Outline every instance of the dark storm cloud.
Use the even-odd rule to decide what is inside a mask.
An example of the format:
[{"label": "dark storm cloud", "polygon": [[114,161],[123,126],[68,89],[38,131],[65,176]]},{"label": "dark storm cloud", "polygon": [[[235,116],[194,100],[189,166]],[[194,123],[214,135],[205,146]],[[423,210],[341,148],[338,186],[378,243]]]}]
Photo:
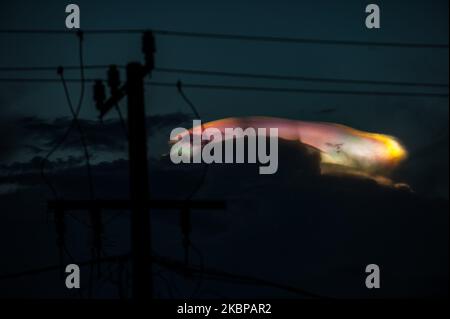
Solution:
[{"label": "dark storm cloud", "polygon": [[449,186],[449,132],[448,127],[435,134],[432,140],[423,147],[418,149],[410,154],[408,159],[395,174],[395,175],[409,183],[415,191],[432,196],[439,196],[448,198]]},{"label": "dark storm cloud", "polygon": [[[6,172],[9,174],[18,174],[26,172],[40,170],[42,162],[44,158],[40,156],[34,156],[31,160],[24,162],[13,162],[9,164],[0,164],[0,172]],[[48,161],[47,159],[46,167],[50,169],[64,169],[69,168],[83,164],[85,160],[84,156],[69,156],[64,159],[59,158],[53,161]]]},{"label": "dark storm cloud", "polygon": [[[415,193],[379,185],[371,180],[352,177],[322,176],[318,172],[318,157],[293,142],[281,142],[280,147],[279,173],[261,178],[255,165],[214,165],[209,168],[205,182],[196,195],[197,198],[222,199],[227,201],[227,212],[192,214],[193,239],[208,258],[208,266],[239,272],[252,271],[256,276],[289,283],[322,292],[325,295],[353,296],[359,292],[365,296],[371,292],[359,289],[365,265],[374,259],[384,267],[384,275],[391,284],[382,291],[383,296],[396,293],[411,296],[439,296],[448,294],[448,265],[447,250],[448,201],[427,199]],[[153,160],[149,162],[151,194],[153,198],[185,198],[196,185],[204,165],[174,165],[166,160]],[[128,163],[125,159],[95,164],[93,170],[97,195],[102,198],[128,198]],[[52,180],[65,198],[78,198],[85,195],[86,174],[83,165],[55,170],[52,174]],[[178,214],[169,214],[154,211],[155,237],[167,240],[155,240],[155,251],[176,252],[181,245],[166,239],[171,236],[179,238]],[[0,180],[0,183],[39,187],[17,187],[17,191],[0,195],[0,202],[6,210],[15,210],[14,204],[25,194],[40,193],[46,188],[37,172],[22,175],[22,180],[12,178]],[[331,272],[326,282],[308,280]],[[232,257],[239,261],[238,267],[223,261]],[[411,267],[404,268],[404,260],[415,260]],[[339,292],[330,290],[330,286],[341,287]],[[414,287],[403,284],[414,279]],[[273,272],[281,263],[283,271]],[[251,290],[247,297],[260,292]],[[230,295],[234,296],[233,291],[226,291]],[[330,270],[330,262],[335,266]]]},{"label": "dark storm cloud", "polygon": [[[174,165],[167,156],[160,159],[148,159],[151,176],[151,182],[159,185],[153,192],[173,195],[172,191],[178,188],[173,182],[175,179],[182,190],[184,184],[188,185],[184,188],[190,189],[189,184],[196,181],[204,168],[204,164],[196,164]],[[320,158],[317,153],[313,153],[304,146],[298,142],[281,140],[279,144],[279,171],[272,177],[278,180],[297,174],[308,176],[320,174],[319,162]],[[0,164],[0,183],[18,183],[24,186],[34,185],[42,183],[40,172],[42,162],[44,158],[40,156],[36,156],[25,162],[15,162],[8,164]],[[56,180],[60,180],[62,189],[74,184],[77,188],[85,178],[85,156],[69,156],[63,159],[47,160],[46,171]],[[92,171],[95,179],[103,184],[102,179],[110,181],[101,187],[110,191],[110,185],[118,185],[120,179],[126,184],[128,165],[128,160],[121,159],[110,161],[104,161],[92,165]],[[258,164],[238,164],[233,165],[215,164],[209,169],[220,174],[235,174],[250,183],[258,182]],[[48,128],[47,124],[40,121],[27,119],[28,124],[33,122],[33,126],[41,125]],[[172,122],[172,119],[148,119],[150,121],[167,124]],[[227,179],[225,175],[223,179],[234,183],[235,179]]]},{"label": "dark storm cloud", "polygon": [[16,137],[17,139],[15,127],[8,121],[4,119],[0,119],[0,160],[8,159],[14,153],[16,145]]},{"label": "dark storm cloud", "polygon": [[[53,120],[41,119],[43,118],[35,117],[24,117],[17,120],[17,125],[22,131],[21,138],[23,147],[36,154],[41,152],[43,148],[48,148],[53,146],[58,143],[67,130],[71,125],[73,119],[65,117],[57,118]],[[111,151],[111,152],[124,150],[126,145],[125,129],[119,120],[110,120],[102,122],[83,119],[79,119],[79,122],[85,135],[89,147],[99,150]],[[174,127],[191,119],[189,115],[178,112],[162,115],[155,115],[147,116],[146,122],[148,135],[153,135],[165,127]],[[61,147],[63,149],[80,149],[80,140],[78,131],[73,127],[71,133]]]}]

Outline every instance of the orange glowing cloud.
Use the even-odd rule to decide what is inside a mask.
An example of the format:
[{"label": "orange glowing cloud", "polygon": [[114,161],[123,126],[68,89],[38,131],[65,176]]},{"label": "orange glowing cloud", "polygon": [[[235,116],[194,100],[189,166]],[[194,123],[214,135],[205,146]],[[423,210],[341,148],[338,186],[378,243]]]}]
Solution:
[{"label": "orange glowing cloud", "polygon": [[[321,156],[322,173],[335,172],[339,167],[366,175],[377,176],[386,176],[407,157],[407,152],[403,145],[394,137],[387,135],[362,131],[342,125],[331,123],[299,121],[268,117],[245,117],[241,118],[226,118],[202,124],[202,129],[213,128],[220,130],[223,136],[226,128],[265,128],[268,133],[268,128],[277,128],[279,139],[294,140],[310,146],[318,150]],[[195,128],[188,132],[193,135]],[[331,165],[335,169],[330,169]]]}]

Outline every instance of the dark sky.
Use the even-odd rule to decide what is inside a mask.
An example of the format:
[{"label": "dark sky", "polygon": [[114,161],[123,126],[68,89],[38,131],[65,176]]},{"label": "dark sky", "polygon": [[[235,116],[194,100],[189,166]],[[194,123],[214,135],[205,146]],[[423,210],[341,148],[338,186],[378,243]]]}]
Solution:
[{"label": "dark sky", "polygon": [[[339,209],[334,209],[333,204],[340,205],[339,195],[324,194],[331,202],[322,201],[315,191],[308,191],[302,198],[310,203],[305,206],[323,214],[297,215],[296,196],[298,185],[288,178],[284,189],[261,203],[257,187],[259,180],[250,180],[233,191],[226,184],[219,187],[225,197],[235,199],[240,190],[249,194],[251,215],[242,215],[246,206],[239,202],[224,219],[201,221],[203,249],[217,252],[209,259],[214,265],[224,263],[236,270],[253,271],[258,268],[263,277],[271,272],[269,265],[261,266],[265,259],[247,256],[247,265],[223,259],[233,255],[233,245],[243,245],[240,254],[245,255],[247,247],[263,254],[258,244],[261,237],[276,236],[290,256],[300,246],[311,262],[304,264],[301,256],[288,268],[304,267],[304,277],[283,279],[325,290],[328,294],[354,295],[367,293],[359,287],[358,267],[351,260],[366,261],[365,257],[378,256],[390,266],[390,276],[404,268],[403,261],[416,265],[382,296],[421,295],[421,289],[430,295],[443,293],[442,282],[448,283],[448,245],[441,241],[448,235],[448,217],[442,208],[448,205],[448,98],[337,95],[224,91],[186,89],[187,94],[197,107],[204,121],[233,116],[262,115],[287,118],[341,123],[363,130],[388,134],[398,137],[410,152],[410,159],[396,172],[395,180],[408,182],[424,198],[446,198],[443,203],[426,205],[421,197],[402,206],[402,197],[389,209],[376,205],[367,216],[357,214],[362,200],[348,203]],[[373,1],[381,6],[381,30],[368,30],[364,26],[366,1],[292,1],[180,1],[80,1],[82,29],[106,29],[151,28],[176,31],[387,42],[448,43],[448,0]],[[448,83],[448,49],[343,46],[316,44],[272,43],[157,36],[156,65],[160,67],[267,74],[368,80]],[[0,247],[12,256],[1,270],[27,269],[56,260],[52,226],[45,223],[45,200],[50,194],[37,176],[36,163],[30,160],[36,155],[43,156],[55,138],[60,135],[70,113],[60,83],[1,83],[0,84],[1,164],[14,166],[2,166],[1,184],[14,185],[19,189],[0,190],[2,206],[8,222],[2,223],[3,232]],[[32,35],[0,34],[0,67],[78,65],[78,43],[75,35]],[[96,131],[97,116],[89,83],[80,116],[90,131],[92,146],[98,153],[94,159],[102,191],[111,196],[122,196],[123,187],[114,188],[109,181],[126,183],[124,163],[112,161],[125,156],[123,140],[117,144],[112,140],[121,138],[120,125],[113,121]],[[151,156],[156,159],[164,152],[170,128],[186,121],[189,108],[174,88],[146,88],[146,109],[156,125],[150,132]],[[66,1],[3,1],[0,6],[0,29],[64,29]],[[449,92],[445,89],[278,81],[178,75],[155,73],[152,78],[159,81],[211,84],[250,85],[317,89],[422,92]],[[84,60],[86,64],[125,64],[133,60],[142,60],[140,34],[87,35],[84,42]],[[85,196],[84,171],[80,149],[69,145],[59,151],[53,158],[61,158],[61,190],[70,196]],[[0,77],[33,77],[56,78],[56,71],[44,72],[1,72]],[[317,286],[313,280],[328,271],[326,264],[333,265],[330,272],[337,275],[331,289],[323,278]],[[179,252],[177,240],[171,239],[158,247]],[[179,176],[155,178],[169,189]],[[85,73],[87,78],[105,78],[106,71],[90,70]],[[306,231],[297,239],[288,230],[294,219],[303,225],[298,229],[291,229],[292,233]],[[410,275],[420,281],[415,290],[408,291],[406,285]],[[381,203],[390,192],[377,191],[370,199]],[[79,83],[68,86],[74,102],[79,96]],[[176,233],[176,221],[170,220],[162,230]],[[377,235],[377,228],[388,234],[379,241],[363,234]],[[357,243],[362,237],[371,249],[373,256]],[[337,287],[343,284],[344,278],[350,280],[349,288],[341,293]],[[115,243],[126,237],[117,225]],[[281,258],[287,256],[268,244],[273,254]],[[222,193],[212,188],[204,193],[210,197]],[[286,194],[291,200],[282,205],[275,204]],[[67,71],[67,78],[79,78],[79,72]],[[5,178],[5,171],[20,173],[12,179]],[[249,230],[248,224],[258,218],[259,224]],[[22,237],[15,229],[26,229],[27,236]],[[224,255],[218,254],[213,242],[223,249]],[[391,215],[404,210],[412,216]],[[79,243],[72,248],[82,255]],[[315,227],[320,229],[312,235],[307,231]],[[209,243],[209,233],[215,233],[214,241]],[[344,190],[343,198],[354,198]],[[313,199],[323,203],[316,208]],[[116,120],[116,114],[111,114],[108,119]],[[395,247],[384,253],[386,246]],[[31,252],[20,255],[17,250]],[[30,295],[43,293],[37,289]],[[412,202],[423,210],[414,209]]]},{"label": "dark sky", "polygon": [[[205,1],[125,1],[80,1],[82,29],[151,28],[171,30],[328,39],[429,43],[446,43],[448,36],[448,1],[379,1],[382,27],[378,30],[367,30],[364,25],[366,3],[362,1],[276,1],[228,1],[220,3]],[[424,49],[269,43],[157,36],[157,66],[164,67],[318,77],[441,83],[448,83],[448,49]],[[398,137],[411,153],[418,152],[435,162],[446,153],[433,145],[448,141],[448,99],[444,98],[268,93],[199,90],[191,89],[187,93],[197,106],[203,118],[209,120],[230,116],[265,115],[298,119],[336,122],[364,130],[385,133]],[[47,35],[2,35],[1,66],[78,65],[76,36]],[[70,115],[60,84],[1,84],[2,119],[14,116],[36,116],[50,119]],[[28,0],[2,4],[0,25],[5,28],[64,29],[65,3],[59,1],[33,2]],[[85,64],[125,64],[132,60],[141,60],[140,35],[87,35],[85,41]],[[153,79],[174,82],[179,79],[187,83],[260,85],[324,89],[443,92],[438,89],[341,84],[317,83],[171,75],[156,73]],[[152,114],[168,113],[188,110],[174,88],[147,88],[147,111]],[[97,115],[89,86],[81,113],[82,118],[95,120]],[[55,77],[55,72],[13,74],[1,73],[5,77]],[[87,71],[87,78],[105,78],[105,71]],[[70,86],[73,99],[78,98],[79,84]],[[163,152],[159,141],[152,155],[157,156]],[[67,72],[67,77],[79,77],[78,72]],[[24,152],[19,152],[22,159],[29,158]],[[327,109],[334,109],[332,113],[320,113]],[[428,171],[426,163],[419,166]],[[433,172],[444,169],[442,165]],[[411,177],[404,178],[412,184]]]}]

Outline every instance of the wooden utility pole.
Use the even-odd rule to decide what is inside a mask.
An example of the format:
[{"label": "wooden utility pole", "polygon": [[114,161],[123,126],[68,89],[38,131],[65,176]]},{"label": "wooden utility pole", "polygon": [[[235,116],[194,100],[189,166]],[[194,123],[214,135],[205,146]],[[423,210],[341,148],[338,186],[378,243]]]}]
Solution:
[{"label": "wooden utility pole", "polygon": [[132,289],[133,297],[138,300],[148,299],[152,297],[152,275],[150,257],[151,248],[150,217],[146,203],[149,198],[148,171],[147,162],[147,145],[146,122],[144,96],[144,85],[143,81],[144,73],[144,67],[139,63],[131,63],[127,65],[127,83],[128,111],[129,161],[130,183],[131,209],[131,246],[132,270]]},{"label": "wooden utility pole", "polygon": [[[67,212],[74,210],[87,210],[96,215],[97,233],[101,233],[101,211],[107,209],[126,209],[131,211],[131,250],[132,272],[132,298],[140,302],[149,301],[153,296],[151,252],[151,218],[149,208],[166,209],[172,210],[176,209],[185,211],[191,209],[199,209],[214,210],[225,209],[226,204],[222,201],[168,200],[150,200],[148,178],[146,118],[145,112],[144,89],[144,78],[151,73],[154,67],[154,58],[155,48],[153,32],[144,32],[143,37],[143,50],[145,58],[145,66],[137,62],[128,63],[126,71],[127,75],[127,82],[119,88],[120,82],[116,67],[110,67],[109,84],[112,89],[110,98],[105,101],[104,87],[102,81],[96,81],[94,88],[94,99],[101,118],[117,105],[120,100],[127,96],[128,102],[127,110],[128,114],[128,135],[130,184],[130,199],[60,200],[49,201],[48,207],[56,211],[61,218]],[[63,241],[64,219],[58,219],[59,236]],[[97,246],[101,248],[101,236],[98,237]]]}]

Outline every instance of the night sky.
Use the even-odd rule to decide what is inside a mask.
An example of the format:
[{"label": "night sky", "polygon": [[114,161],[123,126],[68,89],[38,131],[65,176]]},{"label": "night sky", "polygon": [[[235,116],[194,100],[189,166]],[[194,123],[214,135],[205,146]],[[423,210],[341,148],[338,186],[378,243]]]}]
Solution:
[{"label": "night sky", "polygon": [[[238,273],[250,274],[300,287],[323,296],[348,297],[421,297],[448,296],[448,97],[370,96],[213,90],[186,88],[185,92],[198,109],[204,122],[229,117],[261,115],[309,121],[335,122],[366,131],[392,135],[402,141],[410,156],[392,176],[395,181],[409,184],[413,192],[388,189],[369,181],[332,177],[310,176],[304,154],[288,145],[281,147],[280,174],[268,177],[256,175],[251,167],[213,166],[196,198],[227,199],[227,211],[194,214],[192,236],[207,266]],[[381,7],[381,30],[369,30],[364,27],[366,1],[171,1],[79,1],[82,29],[158,29],[176,31],[404,43],[448,43],[448,1],[374,1]],[[0,275],[59,263],[54,226],[47,213],[46,201],[53,196],[39,175],[39,163],[70,123],[70,113],[61,83],[0,83],[0,215],[0,249],[3,253],[0,265]],[[258,42],[156,35],[156,67],[294,76],[448,84],[448,48],[406,48]],[[173,167],[160,157],[168,151],[169,130],[178,126],[189,127],[193,114],[174,86],[164,88],[146,86],[146,109],[148,120],[150,183],[152,198],[185,198],[196,182],[201,171],[199,167]],[[92,97],[92,83],[87,83],[80,119],[85,129],[92,160],[97,195],[104,198],[124,198],[128,197],[126,141],[115,111],[108,115],[101,124]],[[0,33],[0,67],[78,66],[78,42],[75,35],[9,34]],[[315,89],[449,93],[447,88],[408,87],[384,85],[319,83],[174,74],[153,72],[154,81]],[[0,6],[0,29],[64,29],[66,3],[61,1],[3,1]],[[58,191],[65,198],[87,198],[86,170],[77,132],[73,131],[64,145],[53,155],[48,169]],[[84,61],[86,65],[124,65],[131,61],[142,61],[140,34],[85,34]],[[78,297],[66,290],[56,271],[36,276],[0,281],[0,297]],[[160,254],[183,259],[177,212],[154,211],[154,250]],[[197,294],[201,297],[299,297],[281,290],[205,281]],[[108,224],[106,251],[111,255],[129,250],[128,218],[125,212]],[[70,250],[77,260],[89,259],[89,229],[75,220],[70,220],[68,234]],[[365,264],[380,264],[383,289],[371,292],[364,287]],[[179,289],[178,296],[190,296],[197,282],[166,271],[166,275]],[[57,78],[56,70],[33,72],[0,72],[0,78]],[[96,296],[116,297],[115,286],[107,282],[96,287]],[[86,70],[87,79],[106,78],[106,70]],[[74,103],[79,99],[80,83],[70,83],[69,90]],[[169,297],[164,282],[156,282],[156,289],[160,297]],[[66,78],[79,78],[79,70],[66,70]],[[193,263],[199,262],[200,256],[193,254]],[[87,221],[87,215],[80,212],[80,218]]]}]

